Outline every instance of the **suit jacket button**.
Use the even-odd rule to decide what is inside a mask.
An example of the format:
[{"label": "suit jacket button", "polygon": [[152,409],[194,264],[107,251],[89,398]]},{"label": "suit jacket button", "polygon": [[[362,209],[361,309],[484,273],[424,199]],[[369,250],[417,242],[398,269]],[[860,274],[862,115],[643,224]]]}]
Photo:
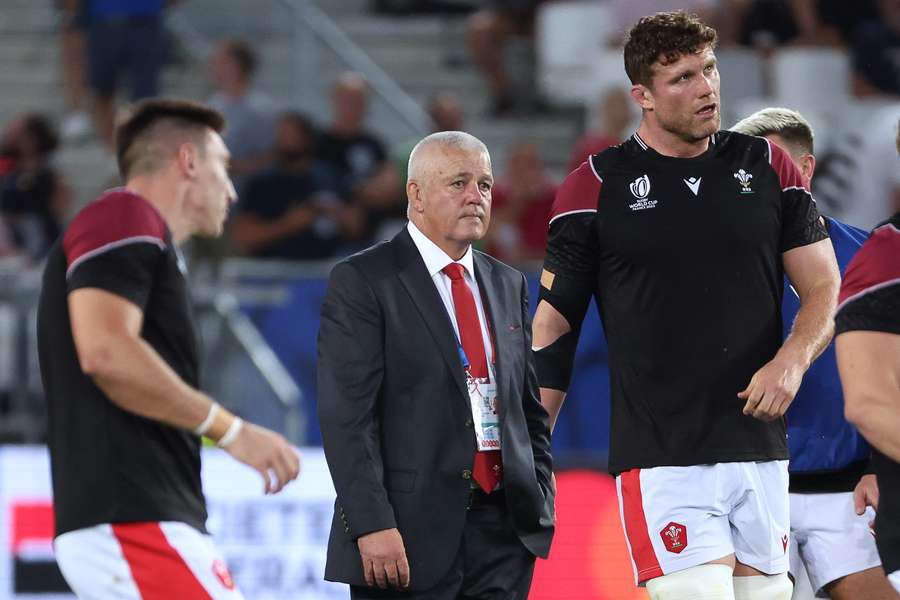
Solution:
[{"label": "suit jacket button", "polygon": [[461,475],[464,480],[470,480],[472,476],[472,471],[468,469],[464,469]]},{"label": "suit jacket button", "polygon": [[469,428],[473,427],[473,423],[472,419],[467,419],[465,423],[465,425],[468,429]]}]

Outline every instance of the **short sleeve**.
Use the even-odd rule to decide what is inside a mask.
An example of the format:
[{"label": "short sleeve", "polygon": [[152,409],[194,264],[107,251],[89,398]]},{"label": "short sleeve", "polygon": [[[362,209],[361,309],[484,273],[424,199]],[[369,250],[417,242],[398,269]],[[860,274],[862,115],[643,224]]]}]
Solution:
[{"label": "short sleeve", "polygon": [[593,284],[596,269],[597,243],[595,222],[602,184],[602,180],[595,172],[590,162],[584,162],[568,176],[557,191],[550,213],[548,239],[544,268],[551,273],[571,279],[586,280]]},{"label": "short sleeve", "polygon": [[168,235],[165,222],[156,210],[141,197],[125,192],[113,192],[92,203],[77,215],[68,228],[62,241],[67,263],[66,281],[68,292],[87,287],[103,289],[120,296],[144,310],[152,287],[155,274],[166,251]]},{"label": "short sleeve", "polygon": [[776,144],[769,142],[769,157],[771,166],[778,176],[781,190],[781,211],[782,227],[780,239],[780,250],[783,252],[820,241],[828,238],[828,232],[820,217],[815,201],[799,170],[785,150]]},{"label": "short sleeve", "polygon": [[857,330],[878,331],[900,335],[900,231],[895,224],[887,223],[874,230],[872,235],[850,262],[845,273],[841,288],[836,319],[836,334]]}]

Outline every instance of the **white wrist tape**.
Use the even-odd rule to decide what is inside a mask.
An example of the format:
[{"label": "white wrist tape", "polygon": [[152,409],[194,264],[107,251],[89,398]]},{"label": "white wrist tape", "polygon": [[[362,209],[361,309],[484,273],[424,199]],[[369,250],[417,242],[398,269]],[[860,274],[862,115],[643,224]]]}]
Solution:
[{"label": "white wrist tape", "polygon": [[217,445],[221,448],[226,448],[234,442],[242,429],[243,421],[240,417],[235,417],[224,435],[218,440]]},{"label": "white wrist tape", "polygon": [[216,416],[221,411],[221,407],[217,402],[213,402],[206,417],[203,422],[196,427],[193,431],[196,435],[201,436],[207,433],[207,432],[213,424]]}]

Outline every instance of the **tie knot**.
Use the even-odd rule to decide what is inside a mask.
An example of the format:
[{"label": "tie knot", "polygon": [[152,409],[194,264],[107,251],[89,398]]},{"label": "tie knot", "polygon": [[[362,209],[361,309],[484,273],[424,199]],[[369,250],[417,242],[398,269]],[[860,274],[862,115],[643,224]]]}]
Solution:
[{"label": "tie knot", "polygon": [[442,270],[451,280],[459,280],[463,279],[464,273],[464,267],[462,264],[453,262],[445,266]]}]

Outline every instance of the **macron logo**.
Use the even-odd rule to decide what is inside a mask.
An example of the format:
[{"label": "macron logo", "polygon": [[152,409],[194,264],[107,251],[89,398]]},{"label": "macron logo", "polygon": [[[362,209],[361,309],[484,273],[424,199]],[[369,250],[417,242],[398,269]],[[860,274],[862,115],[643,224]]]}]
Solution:
[{"label": "macron logo", "polygon": [[683,180],[688,187],[693,193],[696,197],[698,195],[700,183],[702,178],[696,177],[692,177]]}]

